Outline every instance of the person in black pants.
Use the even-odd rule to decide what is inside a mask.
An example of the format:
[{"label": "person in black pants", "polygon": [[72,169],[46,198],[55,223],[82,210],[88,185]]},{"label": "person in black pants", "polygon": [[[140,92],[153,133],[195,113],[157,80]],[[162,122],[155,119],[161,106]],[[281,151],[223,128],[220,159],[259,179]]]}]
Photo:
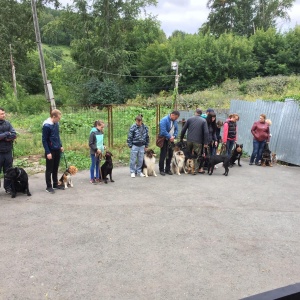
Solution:
[{"label": "person in black pants", "polygon": [[177,137],[178,133],[178,125],[176,120],[179,118],[180,114],[178,111],[173,111],[172,113],[168,115],[161,119],[160,124],[160,134],[158,135],[165,137],[165,140],[160,152],[159,167],[160,174],[163,176],[166,174],[172,175],[173,174],[170,169],[171,167],[171,161],[173,153],[173,149],[172,144],[174,143],[174,139]]},{"label": "person in black pants", "polygon": [[[61,112],[55,109],[51,111],[50,118],[44,121],[42,131],[42,140],[43,146],[45,150],[46,166],[45,176],[46,182],[46,191],[53,194],[55,191],[53,190],[62,187],[58,185],[58,171],[60,160],[60,155],[63,150],[62,144],[60,139],[59,130],[59,122],[61,118]],[[52,176],[52,181],[50,180]]]},{"label": "person in black pants", "polygon": [[[13,156],[12,152],[13,148],[13,142],[15,138],[16,140],[16,132],[10,123],[6,120],[5,119],[5,110],[4,108],[0,108],[0,174],[3,168],[3,170],[4,175],[7,170],[8,169],[12,167],[13,160]],[[11,189],[11,181],[7,179],[4,179],[4,188],[6,192],[6,193],[10,193]]]}]

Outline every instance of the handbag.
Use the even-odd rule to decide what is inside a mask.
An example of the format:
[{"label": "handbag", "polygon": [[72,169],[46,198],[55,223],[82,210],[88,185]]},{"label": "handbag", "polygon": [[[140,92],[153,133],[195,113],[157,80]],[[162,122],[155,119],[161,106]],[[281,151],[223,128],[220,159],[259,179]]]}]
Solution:
[{"label": "handbag", "polygon": [[156,146],[160,148],[162,148],[164,144],[164,142],[166,138],[163,136],[158,136],[156,140]]}]

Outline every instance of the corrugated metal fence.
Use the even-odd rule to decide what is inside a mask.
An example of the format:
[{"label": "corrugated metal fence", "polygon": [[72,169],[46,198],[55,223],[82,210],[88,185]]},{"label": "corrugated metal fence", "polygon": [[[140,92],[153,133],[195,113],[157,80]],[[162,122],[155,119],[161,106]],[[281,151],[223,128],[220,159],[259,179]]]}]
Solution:
[{"label": "corrugated metal fence", "polygon": [[254,122],[260,119],[259,118],[260,114],[266,114],[267,118],[272,120],[272,124],[270,128],[272,136],[270,142],[270,150],[276,153],[278,160],[297,165],[300,165],[300,157],[299,153],[300,145],[300,117],[299,102],[287,98],[285,102],[281,102],[265,101],[259,100],[255,102],[251,102],[235,100],[231,100],[230,113],[238,113],[240,117],[238,124],[238,142],[243,143],[244,151],[251,155],[253,148],[253,137],[251,133],[251,128]]}]

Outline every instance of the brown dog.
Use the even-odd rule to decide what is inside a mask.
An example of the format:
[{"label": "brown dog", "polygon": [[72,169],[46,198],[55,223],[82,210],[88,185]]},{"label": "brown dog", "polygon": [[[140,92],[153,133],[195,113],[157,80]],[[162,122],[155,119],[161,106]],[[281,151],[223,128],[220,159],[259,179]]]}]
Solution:
[{"label": "brown dog", "polygon": [[65,189],[69,187],[67,186],[73,187],[72,177],[71,176],[76,174],[78,170],[75,166],[69,166],[63,174],[60,179],[58,183],[59,186],[65,185],[64,186]]}]

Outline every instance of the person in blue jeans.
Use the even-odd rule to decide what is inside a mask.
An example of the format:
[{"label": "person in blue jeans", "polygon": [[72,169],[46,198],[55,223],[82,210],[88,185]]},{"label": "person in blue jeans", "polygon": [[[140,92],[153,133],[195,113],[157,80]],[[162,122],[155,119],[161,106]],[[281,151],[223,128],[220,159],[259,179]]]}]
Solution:
[{"label": "person in blue jeans", "polygon": [[269,125],[266,121],[266,116],[265,114],[261,114],[259,118],[259,121],[254,122],[254,123],[251,129],[251,132],[253,136],[253,150],[252,154],[250,158],[250,163],[248,164],[252,165],[255,161],[255,165],[259,166],[261,165],[260,160],[261,162],[262,153],[266,142],[269,143],[270,138],[270,134]]},{"label": "person in blue jeans", "polygon": [[146,176],[142,173],[142,169],[144,154],[148,147],[149,143],[149,132],[148,128],[142,121],[143,115],[138,115],[135,119],[136,123],[131,126],[128,133],[127,143],[129,148],[131,149],[130,158],[130,168],[131,178],[135,178],[136,174],[142,177]]},{"label": "person in blue jeans", "polygon": [[89,143],[91,162],[90,171],[90,183],[96,183],[100,182],[101,178],[99,169],[100,161],[101,158],[104,151],[104,127],[105,125],[103,121],[99,120],[95,121],[94,126],[91,130],[90,132]]},{"label": "person in blue jeans", "polygon": [[226,145],[226,152],[227,156],[231,156],[231,154],[233,147],[237,140],[237,123],[236,123],[239,119],[239,118],[238,114],[231,114],[224,124],[223,133],[223,144]]}]

